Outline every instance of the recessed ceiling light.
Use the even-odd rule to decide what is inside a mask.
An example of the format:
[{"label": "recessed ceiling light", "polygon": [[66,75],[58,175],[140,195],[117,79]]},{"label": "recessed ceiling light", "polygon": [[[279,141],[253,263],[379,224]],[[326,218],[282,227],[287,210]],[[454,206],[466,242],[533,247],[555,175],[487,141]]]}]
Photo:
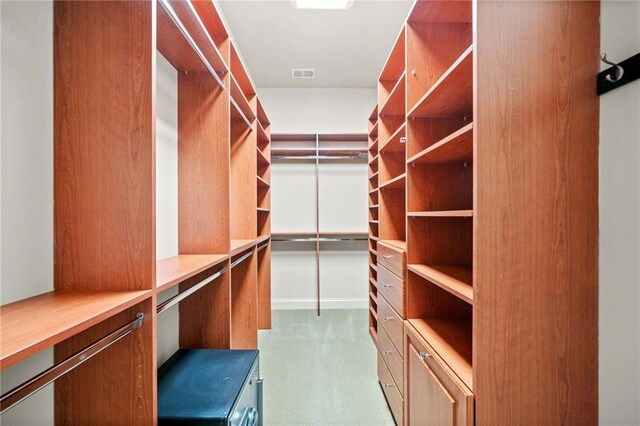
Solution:
[{"label": "recessed ceiling light", "polygon": [[291,4],[296,8],[301,9],[332,9],[334,10],[339,9],[347,9],[351,7],[353,3],[353,0],[291,0]]}]

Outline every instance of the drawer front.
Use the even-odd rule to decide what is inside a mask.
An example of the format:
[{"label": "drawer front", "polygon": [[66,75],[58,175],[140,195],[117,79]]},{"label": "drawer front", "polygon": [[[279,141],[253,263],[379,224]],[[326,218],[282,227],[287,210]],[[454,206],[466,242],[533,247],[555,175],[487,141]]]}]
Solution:
[{"label": "drawer front", "polygon": [[397,388],[387,367],[380,353],[378,351],[378,377],[384,393],[392,412],[394,418],[396,422],[396,424],[400,426],[404,424],[404,402],[400,393]]},{"label": "drawer front", "polygon": [[403,341],[404,337],[403,332],[403,321],[402,319],[389,304],[384,297],[378,296],[378,325],[382,325],[382,327],[378,327],[379,330],[384,329],[394,345],[398,349],[401,356],[404,360],[404,348]]},{"label": "drawer front", "polygon": [[413,328],[408,323],[405,329],[406,344],[405,351],[407,362],[407,380],[404,393],[405,399],[405,412],[408,424],[416,425],[429,424],[436,424],[446,426],[474,426],[474,396],[470,389],[459,379],[427,342],[423,340]]},{"label": "drawer front", "polygon": [[379,350],[396,385],[401,395],[402,395],[404,390],[403,369],[403,359],[400,353],[396,348],[385,331],[381,328],[379,335]]},{"label": "drawer front", "polygon": [[406,253],[403,251],[384,244],[382,241],[377,245],[378,263],[384,266],[400,278],[405,278],[406,274]]},{"label": "drawer front", "polygon": [[381,265],[378,269],[378,287],[380,292],[398,313],[402,318],[406,318],[405,305],[405,298],[406,294],[405,281],[394,274],[385,267]]}]

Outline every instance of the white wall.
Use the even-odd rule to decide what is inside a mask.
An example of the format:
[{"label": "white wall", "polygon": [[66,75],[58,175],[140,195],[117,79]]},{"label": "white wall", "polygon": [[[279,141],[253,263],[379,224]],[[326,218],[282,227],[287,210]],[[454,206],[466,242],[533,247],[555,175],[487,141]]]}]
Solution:
[{"label": "white wall", "polygon": [[[177,101],[178,97],[177,72],[165,58],[158,53],[156,67],[157,72],[156,87],[156,258],[161,259],[177,255],[178,251],[178,131],[178,112]],[[178,348],[178,306],[175,306],[157,317],[157,355],[158,365],[164,363]],[[178,289],[175,287],[162,293],[158,297],[158,304],[177,293]]]},{"label": "white wall", "polygon": [[299,89],[277,88],[258,88],[258,94],[272,124],[272,133],[366,133],[368,118],[372,111],[377,100],[377,93],[375,89],[350,89],[346,88],[330,89]]},{"label": "white wall", "polygon": [[[259,95],[272,124],[272,133],[366,133],[368,118],[376,101],[376,89],[266,89],[258,89]],[[367,231],[367,164],[340,163],[336,164],[321,164],[319,172],[320,231]],[[322,243],[320,260],[321,308],[366,308],[368,303],[367,277],[368,269],[368,243]],[[272,232],[316,232],[315,196],[315,164],[308,164],[275,162],[272,166]],[[272,308],[277,309],[315,309],[317,297],[315,243],[274,243],[272,255]]]},{"label": "white wall", "polygon": [[[640,425],[640,81],[636,81],[600,97],[600,267],[599,306],[600,328],[599,371],[600,425]],[[640,52],[640,1],[604,1],[601,5],[601,50],[613,61],[620,61]]]},{"label": "white wall", "polygon": [[[1,120],[2,124],[1,137],[1,265],[0,302],[4,304],[53,290],[53,19],[51,2],[13,2],[1,1],[0,5],[1,39]],[[0,417],[1,425],[32,425],[53,423],[53,386],[49,386]],[[52,350],[46,350],[2,372],[1,383],[2,393],[8,390],[53,364]]]}]

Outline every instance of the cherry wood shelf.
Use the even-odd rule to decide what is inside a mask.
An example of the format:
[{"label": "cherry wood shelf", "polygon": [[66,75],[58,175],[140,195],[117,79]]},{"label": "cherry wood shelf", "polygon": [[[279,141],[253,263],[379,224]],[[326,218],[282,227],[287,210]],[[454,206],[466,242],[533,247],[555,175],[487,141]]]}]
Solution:
[{"label": "cherry wood shelf", "polygon": [[401,250],[407,250],[407,245],[406,241],[398,240],[390,240],[386,239],[384,240],[379,240],[379,244],[384,244],[397,248]]},{"label": "cherry wood shelf", "polygon": [[256,246],[257,242],[255,239],[236,239],[231,241],[230,252],[230,256],[234,256],[255,246]]},{"label": "cherry wood shelf", "polygon": [[376,346],[377,346],[378,342],[378,336],[377,331],[375,327],[371,326],[370,328],[369,326],[369,332]]},{"label": "cherry wood shelf", "polygon": [[260,124],[265,128],[269,126],[270,122],[267,116],[263,107],[263,106],[259,99],[257,102],[257,118]]},{"label": "cherry wood shelf", "polygon": [[473,389],[472,372],[472,336],[471,323],[464,321],[453,321],[438,319],[409,319],[408,322],[433,348],[443,360],[467,386],[469,389]]},{"label": "cherry wood shelf", "polygon": [[472,111],[473,61],[473,47],[469,46],[462,54],[442,76],[425,94],[408,113],[408,117],[413,118],[424,117],[437,118],[470,115]]},{"label": "cherry wood shelf", "polygon": [[270,239],[271,238],[271,234],[266,234],[268,235],[263,235],[258,237],[256,241],[256,245],[260,245],[264,242]]},{"label": "cherry wood shelf", "polygon": [[268,135],[265,129],[258,119],[257,122],[257,142],[259,146],[264,146],[270,143],[270,140]]},{"label": "cherry wood shelf", "polygon": [[409,164],[435,164],[452,163],[466,161],[472,161],[473,157],[473,122],[460,129],[410,158],[407,162]]},{"label": "cherry wood shelf", "polygon": [[472,11],[471,2],[459,1],[419,1],[414,3],[414,7],[409,16],[408,22],[415,23],[472,23]]},{"label": "cherry wood shelf", "polygon": [[255,149],[257,149],[258,163],[260,165],[268,165],[271,163],[270,162],[266,155],[258,148]]},{"label": "cherry wood shelf", "polygon": [[370,247],[369,252],[375,256],[377,256],[377,251],[371,248]]},{"label": "cherry wood shelf", "polygon": [[371,269],[375,270],[377,273],[377,266],[375,264],[371,263],[369,265]]},{"label": "cherry wood shelf", "polygon": [[373,173],[370,177],[369,175],[369,180],[371,180],[377,177],[378,177],[379,173],[377,170],[375,173]]},{"label": "cherry wood shelf", "polygon": [[152,290],[141,291],[104,291],[98,292],[82,291],[64,292],[54,291],[5,305],[0,308],[0,369],[4,369],[89,328],[133,306],[151,296]]},{"label": "cherry wood shelf", "polygon": [[377,305],[377,297],[374,293],[370,291],[369,294],[370,297],[373,302]]},{"label": "cherry wood shelf", "polygon": [[250,130],[252,127],[251,122],[247,116],[243,112],[241,106],[236,103],[235,99],[232,98],[230,103],[231,107],[230,112],[230,117],[232,121],[240,121],[246,125]]},{"label": "cherry wood shelf", "polygon": [[431,265],[409,264],[408,269],[423,278],[447,291],[470,304],[473,304],[472,269],[470,265],[460,266],[462,265]]},{"label": "cherry wood shelf", "polygon": [[240,87],[238,83],[233,74],[230,74],[230,83],[231,91],[230,89],[231,97],[233,98],[243,114],[249,122],[253,122],[256,118],[256,117],[246,97]]},{"label": "cherry wood shelf", "polygon": [[406,57],[405,56],[405,29],[403,27],[394,43],[393,47],[387,59],[378,79],[380,81],[397,81],[405,70]]},{"label": "cherry wood shelf", "polygon": [[379,151],[382,153],[393,152],[405,152],[406,148],[406,143],[401,142],[401,138],[406,138],[406,121],[391,135],[386,143],[382,146],[381,146]]},{"label": "cherry wood shelf", "polygon": [[372,285],[377,289],[377,280],[375,278],[371,277],[370,276],[369,280]]},{"label": "cherry wood shelf", "polygon": [[376,137],[376,138],[371,144],[369,148],[369,151],[373,151],[377,147],[379,139],[379,138]]},{"label": "cherry wood shelf", "polygon": [[369,238],[374,241],[378,242],[379,241],[379,237],[374,235],[370,235]]},{"label": "cherry wood shelf", "polygon": [[379,188],[375,188],[371,190],[370,189],[369,194],[372,194],[378,191]]},{"label": "cherry wood shelf", "polygon": [[403,73],[391,91],[386,101],[380,110],[380,117],[393,116],[405,116],[406,100],[406,93],[405,89],[406,77],[406,73]]},{"label": "cherry wood shelf", "polygon": [[377,139],[378,135],[378,122],[376,122],[368,134],[369,138],[378,140]]},{"label": "cherry wood shelf", "polygon": [[376,165],[379,157],[379,154],[376,154],[371,160],[369,163],[369,165],[372,165],[370,166]]},{"label": "cherry wood shelf", "polygon": [[376,104],[370,116],[369,117],[369,121],[371,124],[375,124],[377,122],[378,118],[378,105]]},{"label": "cherry wood shelf", "polygon": [[449,211],[437,211],[415,212],[408,212],[407,215],[409,217],[473,217],[473,210],[453,210]]},{"label": "cherry wood shelf", "polygon": [[197,254],[195,255],[179,255],[163,259],[156,262],[156,291],[161,292],[218,264],[223,262],[230,257],[226,254],[214,254],[210,255],[204,254]]},{"label": "cherry wood shelf", "polygon": [[264,179],[260,176],[257,176],[257,181],[258,187],[267,188],[271,187],[270,186],[270,184]]},{"label": "cherry wood shelf", "polygon": [[401,189],[405,187],[406,183],[406,173],[404,173],[380,185],[378,189],[382,190],[383,189]]}]

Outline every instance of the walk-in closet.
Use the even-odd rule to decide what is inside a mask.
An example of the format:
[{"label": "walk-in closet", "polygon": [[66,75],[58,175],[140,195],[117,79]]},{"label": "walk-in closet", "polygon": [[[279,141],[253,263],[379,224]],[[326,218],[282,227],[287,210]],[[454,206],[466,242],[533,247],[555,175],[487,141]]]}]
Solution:
[{"label": "walk-in closet", "polygon": [[452,426],[565,425],[640,426],[640,0],[0,0],[0,425]]}]

